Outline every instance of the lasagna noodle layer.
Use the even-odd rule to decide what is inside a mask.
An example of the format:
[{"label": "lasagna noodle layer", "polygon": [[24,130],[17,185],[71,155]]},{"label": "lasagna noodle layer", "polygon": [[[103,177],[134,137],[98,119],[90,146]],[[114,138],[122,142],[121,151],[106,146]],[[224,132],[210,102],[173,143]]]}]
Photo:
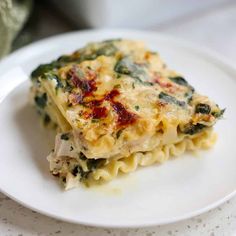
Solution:
[{"label": "lasagna noodle layer", "polygon": [[172,156],[178,156],[182,154],[187,151],[194,151],[200,149],[205,149],[211,147],[215,143],[216,139],[216,134],[212,132],[212,129],[208,129],[203,132],[195,137],[187,137],[178,143],[174,144],[169,144],[157,147],[151,151],[143,153],[141,152],[134,153],[128,157],[117,160],[113,160],[108,163],[105,167],[98,169],[92,174],[94,179],[97,180],[101,179],[107,181],[111,180],[117,176],[119,172],[124,173],[128,173],[132,172],[136,170],[138,166],[147,166],[151,165],[155,163],[162,163],[167,160]]},{"label": "lasagna noodle layer", "polygon": [[[127,157],[118,159],[108,159],[105,165],[101,166],[93,171],[89,176],[90,177],[82,180],[88,186],[109,181],[115,178],[120,174],[125,173],[129,173],[133,172],[140,166],[148,166],[152,165],[156,163],[162,163],[168,160],[169,158],[181,155],[187,151],[193,151],[201,149],[206,149],[210,147],[216,142],[216,136],[211,127],[198,134],[193,137],[186,137],[181,141],[177,143],[173,144],[169,144],[161,146],[155,147],[152,151],[144,152],[137,152]],[[80,164],[76,158],[67,158],[63,156],[59,157],[58,156],[54,158],[52,157],[49,158],[50,165],[50,169],[53,173],[58,165],[60,166],[60,171],[64,170],[62,176],[66,177],[65,188],[68,189],[78,186],[81,181],[80,176],[74,176],[69,170],[68,163],[74,163],[74,165]]]}]

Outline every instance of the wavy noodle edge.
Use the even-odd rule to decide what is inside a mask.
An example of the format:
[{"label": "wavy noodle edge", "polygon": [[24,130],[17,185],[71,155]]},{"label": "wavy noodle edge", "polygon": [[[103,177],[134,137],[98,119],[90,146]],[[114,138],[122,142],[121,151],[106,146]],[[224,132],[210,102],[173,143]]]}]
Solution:
[{"label": "wavy noodle edge", "polygon": [[115,178],[121,173],[129,173],[133,172],[140,166],[148,166],[152,165],[156,163],[162,163],[166,161],[171,157],[178,156],[188,151],[195,151],[201,149],[207,149],[213,146],[216,141],[217,137],[216,133],[213,132],[212,129],[209,129],[192,138],[188,137],[184,138],[183,140],[178,143],[165,145],[161,147],[158,147],[151,151],[144,153],[139,152],[133,154],[129,157],[111,161],[108,165],[93,172],[92,176],[93,180],[98,181],[109,181]]}]

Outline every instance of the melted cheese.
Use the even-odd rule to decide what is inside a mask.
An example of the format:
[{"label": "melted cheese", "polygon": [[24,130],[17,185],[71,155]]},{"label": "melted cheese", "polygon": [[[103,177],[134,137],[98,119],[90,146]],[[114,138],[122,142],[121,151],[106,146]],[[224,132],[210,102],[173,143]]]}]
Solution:
[{"label": "melted cheese", "polygon": [[[206,97],[196,93],[191,85],[180,75],[168,68],[158,55],[145,47],[143,43],[129,40],[111,40],[102,42],[90,44],[70,55],[63,56],[50,64],[41,66],[32,73],[34,95],[39,97],[46,93],[48,100],[44,107],[39,107],[41,113],[46,112],[51,118],[54,123],[58,124],[61,131],[68,131],[73,143],[73,150],[80,152],[88,159],[107,159],[106,165],[121,159],[128,158],[139,153],[149,152],[188,140],[192,140],[194,135],[203,133],[212,127],[223,112],[217,105]],[[53,155],[57,159],[58,155],[54,153],[49,159],[53,162]],[[79,158],[73,155],[69,158]],[[141,163],[146,162],[142,159]]]}]

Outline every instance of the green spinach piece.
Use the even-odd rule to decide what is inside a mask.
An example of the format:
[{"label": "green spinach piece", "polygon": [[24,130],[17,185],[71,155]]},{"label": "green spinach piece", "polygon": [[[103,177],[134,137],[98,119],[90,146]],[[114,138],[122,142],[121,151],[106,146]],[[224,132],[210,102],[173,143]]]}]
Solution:
[{"label": "green spinach piece", "polygon": [[80,63],[87,60],[94,60],[98,57],[103,55],[106,56],[112,56],[119,50],[111,43],[105,43],[101,45],[100,46],[98,49],[94,50],[91,52],[87,52],[83,49],[79,51],[80,53],[80,58],[79,56],[76,60],[77,63]]},{"label": "green spinach piece", "polygon": [[159,95],[159,98],[164,101],[168,103],[170,103],[175,104],[181,107],[185,107],[186,105],[186,104],[184,101],[180,101],[178,100],[174,97],[167,94],[163,92],[162,91]]},{"label": "green spinach piece", "polygon": [[194,93],[194,89],[192,88],[193,89],[189,89],[184,95],[186,99],[188,104],[192,101],[193,93]]},{"label": "green spinach piece", "polygon": [[195,134],[199,132],[206,127],[204,124],[197,123],[196,125],[195,125],[191,123],[187,124],[184,128],[183,133],[191,135]]},{"label": "green spinach piece", "polygon": [[177,76],[175,77],[169,77],[170,80],[179,85],[185,86],[189,86],[188,82],[182,77],[181,76]]},{"label": "green spinach piece", "polygon": [[211,107],[207,104],[200,103],[196,105],[195,112],[196,113],[206,114],[210,114],[211,111]]},{"label": "green spinach piece", "polygon": [[42,75],[42,79],[55,80],[57,84],[56,85],[55,89],[58,90],[59,88],[63,88],[64,87],[62,82],[56,74],[50,73],[44,73],[46,74]]},{"label": "green spinach piece", "polygon": [[92,172],[90,171],[84,171],[81,166],[77,165],[76,165],[71,172],[74,176],[77,176],[79,173],[80,177],[80,181],[81,181],[88,178],[88,175]]},{"label": "green spinach piece", "polygon": [[122,38],[114,38],[116,39],[112,39],[104,40],[103,43],[111,43],[118,42],[122,40]]},{"label": "green spinach piece", "polygon": [[221,118],[223,115],[226,109],[222,109],[217,112],[215,112],[215,111],[211,113],[215,118]]},{"label": "green spinach piece", "polygon": [[96,55],[97,57],[102,55],[107,56],[112,56],[117,52],[117,48],[111,43],[106,43],[105,45],[101,47],[96,51]]},{"label": "green spinach piece", "polygon": [[37,67],[31,74],[31,79],[34,80],[38,77],[43,75],[48,72],[54,70],[52,69],[57,69],[66,65],[70,63],[80,63],[86,60],[93,60],[102,55],[108,56],[112,56],[116,53],[118,49],[113,45],[111,41],[109,43],[108,41],[104,43],[98,49],[93,52],[89,53],[85,53],[85,50],[83,49],[79,51],[80,55],[79,57],[71,55],[64,55],[55,60],[50,63],[42,64]]},{"label": "green spinach piece", "polygon": [[51,63],[47,64],[42,64],[37,67],[31,74],[31,78],[33,79],[38,77],[41,76],[49,71],[53,70],[55,67],[54,63]]},{"label": "green spinach piece", "polygon": [[87,167],[89,171],[95,170],[97,168],[101,166],[105,163],[105,160],[103,159],[88,159],[87,162]]},{"label": "green spinach piece", "polygon": [[35,103],[39,108],[44,109],[47,103],[47,95],[48,94],[44,93],[40,96],[37,95],[37,97],[36,95],[34,99]]},{"label": "green spinach piece", "polygon": [[147,75],[143,67],[144,66],[139,65],[135,63],[128,57],[125,57],[123,58],[117,62],[114,68],[114,71],[119,74],[129,75],[130,76],[140,83],[144,85],[151,86],[154,84],[152,83],[147,81]]},{"label": "green spinach piece", "polygon": [[45,75],[44,74],[49,72],[53,70],[53,69],[57,69],[69,63],[76,62],[76,58],[69,56],[64,55],[55,60],[50,63],[42,64],[37,67],[34,71],[32,71],[31,75],[31,79],[34,80],[38,77],[41,76]]},{"label": "green spinach piece", "polygon": [[192,101],[192,97],[195,90],[183,77],[179,76],[174,76],[176,77],[169,77],[170,80],[175,83],[179,85],[184,86],[188,88],[188,91],[184,94],[186,98],[188,103],[190,103]]}]

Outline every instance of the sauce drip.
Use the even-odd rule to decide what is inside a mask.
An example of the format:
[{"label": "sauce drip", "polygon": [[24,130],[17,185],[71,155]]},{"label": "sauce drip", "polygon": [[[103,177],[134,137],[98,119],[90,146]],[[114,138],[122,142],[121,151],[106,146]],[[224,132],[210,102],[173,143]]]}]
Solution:
[{"label": "sauce drip", "polygon": [[104,118],[106,117],[108,112],[106,108],[107,107],[94,107],[92,110],[92,111],[91,115],[93,119],[97,119]]},{"label": "sauce drip", "polygon": [[80,88],[82,92],[82,96],[85,97],[90,96],[93,92],[97,90],[95,79],[96,78],[95,74],[93,74],[90,70],[87,74],[89,75],[87,77],[91,78],[89,79],[85,78],[81,78],[78,74],[76,70],[76,68],[72,68],[69,72],[70,77],[71,75],[71,81],[73,85],[77,88]]},{"label": "sauce drip", "polygon": [[100,106],[103,102],[104,101],[108,101],[110,102],[113,109],[116,113],[118,117],[117,120],[117,124],[119,127],[123,127],[134,123],[136,121],[137,117],[137,115],[128,111],[124,106],[124,105],[119,102],[115,101],[115,99],[120,93],[117,89],[113,89],[102,98],[102,99],[90,101],[90,102],[86,104],[92,109],[91,117],[95,119],[104,118],[107,116],[108,112],[107,108],[105,107],[100,107]]},{"label": "sauce drip", "polygon": [[117,113],[118,117],[118,126],[126,126],[130,124],[133,124],[136,120],[136,114],[130,112],[126,110],[126,109],[121,103],[112,101],[112,106],[116,113]]},{"label": "sauce drip", "polygon": [[113,101],[114,98],[120,94],[120,92],[116,89],[111,90],[106,96],[105,94],[105,100]]},{"label": "sauce drip", "polygon": [[86,97],[93,96],[93,92],[97,90],[96,83],[96,76],[95,72],[91,71],[84,76],[80,77],[78,72],[76,68],[72,68],[69,72],[71,82],[76,88],[80,88],[82,94],[71,94],[69,99],[73,105],[80,104],[85,106],[91,109],[91,113],[87,114],[86,118],[98,119],[107,117],[108,113],[108,109],[105,107],[101,107],[101,104],[105,101],[109,101],[113,109],[116,113],[118,117],[117,120],[117,124],[120,128],[134,123],[137,119],[137,115],[128,111],[122,103],[115,101],[115,98],[121,93],[116,89],[112,90],[106,94],[105,94],[103,98],[87,102],[84,100]]},{"label": "sauce drip", "polygon": [[113,89],[105,96],[105,100],[106,100],[110,101],[112,106],[114,110],[118,116],[118,121],[117,119],[118,126],[126,126],[135,122],[137,117],[137,115],[128,111],[120,102],[113,101],[115,100],[113,99],[121,93],[118,90],[114,89]]}]

